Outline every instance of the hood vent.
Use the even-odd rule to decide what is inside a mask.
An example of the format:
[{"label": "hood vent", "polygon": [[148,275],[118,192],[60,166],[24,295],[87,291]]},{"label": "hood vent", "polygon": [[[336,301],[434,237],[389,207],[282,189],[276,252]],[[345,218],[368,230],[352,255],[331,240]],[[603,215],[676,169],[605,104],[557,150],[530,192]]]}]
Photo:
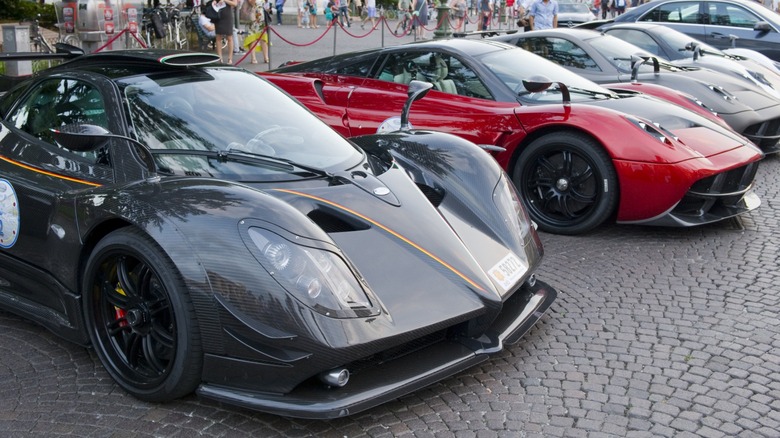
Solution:
[{"label": "hood vent", "polygon": [[321,207],[311,211],[306,215],[322,229],[327,233],[335,233],[356,231],[365,230],[370,228],[369,224],[335,210],[325,207]]}]

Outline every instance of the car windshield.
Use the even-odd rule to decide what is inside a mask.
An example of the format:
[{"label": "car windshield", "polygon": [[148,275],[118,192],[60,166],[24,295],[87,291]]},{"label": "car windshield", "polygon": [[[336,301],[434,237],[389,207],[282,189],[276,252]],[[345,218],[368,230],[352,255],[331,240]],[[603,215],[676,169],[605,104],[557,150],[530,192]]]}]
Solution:
[{"label": "car windshield", "polygon": [[311,175],[297,166],[273,164],[271,160],[230,160],[231,156],[256,154],[288,161],[305,167],[334,170],[354,166],[362,160],[362,153],[301,105],[255,74],[240,70],[217,68],[206,68],[130,77],[119,81],[128,107],[131,124],[135,137],[148,146],[154,154],[160,172],[177,175],[207,176],[246,181],[254,180],[263,181],[288,179]]},{"label": "car windshield", "polygon": [[480,57],[480,61],[517,95],[520,100],[529,103],[544,103],[561,102],[561,96],[556,87],[547,90],[543,92],[531,93],[525,88],[522,81],[534,78],[538,80],[544,78],[550,81],[563,83],[570,89],[572,101],[582,101],[615,97],[612,92],[583,77],[539,56],[519,48],[494,51]]},{"label": "car windshield", "polygon": [[[631,73],[631,59],[632,55],[638,55],[644,57],[657,57],[662,69],[675,71],[679,70],[679,68],[648,52],[634,45],[612,36],[608,35],[600,35],[586,41],[597,51],[603,56],[616,68],[620,71],[626,73]],[[654,68],[652,62],[648,62],[640,67],[640,72],[652,72]]]},{"label": "car windshield", "polygon": [[686,45],[693,43],[697,45],[702,52],[705,53],[726,57],[726,54],[720,50],[710,45],[694,39],[684,33],[675,31],[666,27],[663,33],[663,39],[669,46],[679,51],[689,57],[693,57],[693,51],[685,50]]}]

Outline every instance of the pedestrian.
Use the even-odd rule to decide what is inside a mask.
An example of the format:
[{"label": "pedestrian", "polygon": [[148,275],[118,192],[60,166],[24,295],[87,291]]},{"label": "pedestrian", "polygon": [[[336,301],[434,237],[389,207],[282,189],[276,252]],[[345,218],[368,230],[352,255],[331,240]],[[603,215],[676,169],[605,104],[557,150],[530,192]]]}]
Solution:
[{"label": "pedestrian", "polygon": [[376,4],[376,0],[366,0],[366,8],[367,14],[366,19],[361,22],[361,28],[365,30],[365,22],[370,20],[372,30],[375,26],[377,17]]},{"label": "pedestrian", "polygon": [[284,4],[286,3],[286,0],[275,0],[275,6],[277,18],[277,26],[282,24],[282,17]]},{"label": "pedestrian", "polygon": [[427,0],[413,0],[413,6],[412,4],[413,12],[412,11],[413,19],[413,26],[416,26],[417,38],[420,39],[424,39],[425,33],[424,26],[428,26],[428,7]]},{"label": "pedestrian", "polygon": [[626,9],[626,0],[614,0],[615,8],[615,13],[616,15],[620,15],[624,13]]},{"label": "pedestrian", "polygon": [[554,0],[536,0],[532,5],[529,14],[529,23],[532,30],[552,29],[557,27],[558,13],[558,3]]},{"label": "pedestrian", "polygon": [[309,4],[309,10],[308,12],[310,16],[310,27],[315,29],[319,27],[317,23],[317,0],[308,0]]},{"label": "pedestrian", "polygon": [[[209,18],[203,13],[201,13],[198,19],[198,24],[203,31],[206,36],[212,39],[216,39],[215,26]],[[202,12],[207,6],[205,3],[200,7]]]},{"label": "pedestrian", "polygon": [[505,23],[504,23],[507,28],[511,28],[514,24],[515,20],[515,0],[506,0],[505,5]]},{"label": "pedestrian", "polygon": [[338,19],[342,26],[346,25],[347,27],[351,27],[349,16],[349,8],[350,0],[338,0]]},{"label": "pedestrian", "polygon": [[400,18],[393,32],[396,35],[398,35],[398,29],[403,28],[405,34],[412,22],[413,17],[412,15],[411,0],[399,0],[397,5],[400,17]]},{"label": "pedestrian", "polygon": [[467,4],[467,0],[450,0],[449,6],[451,9],[454,19],[454,30],[457,32],[461,31],[467,14],[468,5]]},{"label": "pedestrian", "polygon": [[219,8],[220,16],[219,20],[215,24],[215,28],[216,40],[215,38],[216,49],[220,62],[222,62],[222,45],[223,37],[227,42],[227,63],[232,64],[233,60],[234,40],[233,42],[234,26],[234,17],[233,10],[237,5],[237,0],[220,0],[214,3]]},{"label": "pedestrian", "polygon": [[247,25],[247,30],[248,34],[243,43],[244,49],[249,50],[258,38],[260,41],[251,52],[250,64],[257,64],[256,52],[262,52],[264,57],[264,62],[269,64],[269,54],[268,43],[267,26],[270,22],[270,18],[267,14],[266,9],[260,2],[262,0],[243,0],[250,5],[250,20]]},{"label": "pedestrian", "polygon": [[487,30],[489,25],[493,9],[493,4],[491,0],[478,0],[477,11],[478,9],[478,15],[477,30],[480,31]]},{"label": "pedestrian", "polygon": [[601,17],[602,19],[606,19],[612,4],[612,0],[601,0]]},{"label": "pedestrian", "polygon": [[531,31],[529,12],[530,14],[530,9],[535,0],[518,0],[520,3],[516,2],[518,13],[518,19],[517,23],[518,27],[523,27],[524,32]]},{"label": "pedestrian", "polygon": [[302,28],[303,24],[302,23],[302,18],[305,12],[304,0],[298,0],[297,13],[296,19],[297,25],[298,28]]},{"label": "pedestrian", "polygon": [[329,26],[335,25],[337,21],[338,17],[338,9],[334,1],[335,0],[328,0],[326,5],[324,14]]}]

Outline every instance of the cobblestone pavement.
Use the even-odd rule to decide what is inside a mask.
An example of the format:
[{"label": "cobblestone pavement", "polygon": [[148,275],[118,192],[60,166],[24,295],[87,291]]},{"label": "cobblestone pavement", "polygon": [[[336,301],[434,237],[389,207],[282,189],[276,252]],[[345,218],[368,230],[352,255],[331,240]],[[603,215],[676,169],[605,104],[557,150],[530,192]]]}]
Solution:
[{"label": "cobblestone pavement", "polygon": [[780,437],[780,274],[778,222],[780,211],[780,157],[770,156],[762,162],[756,182],[763,206],[737,220],[696,228],[676,229],[608,225],[586,236],[572,237],[541,234],[547,252],[538,276],[560,291],[558,299],[541,322],[517,344],[479,366],[397,400],[351,417],[329,421],[293,420],[220,405],[191,397],[167,404],[149,404],[131,398],[112,382],[92,351],[65,342],[40,327],[5,312],[0,312],[0,436],[155,436],[420,437],[557,437],[659,436],[664,437]]}]

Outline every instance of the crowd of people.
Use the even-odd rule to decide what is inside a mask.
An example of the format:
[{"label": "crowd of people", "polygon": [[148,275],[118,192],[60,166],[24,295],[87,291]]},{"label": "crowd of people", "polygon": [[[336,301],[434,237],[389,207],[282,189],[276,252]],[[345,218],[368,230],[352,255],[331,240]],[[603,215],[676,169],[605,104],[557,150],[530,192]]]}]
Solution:
[{"label": "crowd of people", "polygon": [[[268,62],[268,39],[265,28],[271,24],[282,25],[286,0],[202,0],[202,4],[196,6],[200,8],[201,14],[198,21],[204,32],[215,39],[215,46],[221,60],[225,57],[228,63],[232,63],[234,54],[254,48],[250,62],[257,63],[256,53],[263,53],[264,62]],[[527,30],[557,28],[558,5],[557,0],[449,0],[445,3],[450,9],[450,22],[455,32],[464,31],[466,22],[476,22],[477,31],[488,30],[499,19],[504,21],[500,24],[506,28],[521,27]],[[321,14],[326,22],[334,21],[345,27],[351,27],[353,14],[359,17],[366,11],[365,17],[359,23],[364,30],[367,23],[374,29],[379,18],[376,0],[298,0],[296,5],[297,11],[297,27],[302,28],[319,28],[318,18]],[[397,0],[398,20],[394,31],[397,35],[401,29],[423,39],[435,8],[433,0]],[[647,0],[583,0],[593,8],[601,10],[602,19],[621,14],[629,7],[642,3]],[[216,15],[206,9],[213,8],[218,11]],[[241,44],[239,38],[242,32],[245,36]],[[319,11],[318,2],[323,9]]]}]

